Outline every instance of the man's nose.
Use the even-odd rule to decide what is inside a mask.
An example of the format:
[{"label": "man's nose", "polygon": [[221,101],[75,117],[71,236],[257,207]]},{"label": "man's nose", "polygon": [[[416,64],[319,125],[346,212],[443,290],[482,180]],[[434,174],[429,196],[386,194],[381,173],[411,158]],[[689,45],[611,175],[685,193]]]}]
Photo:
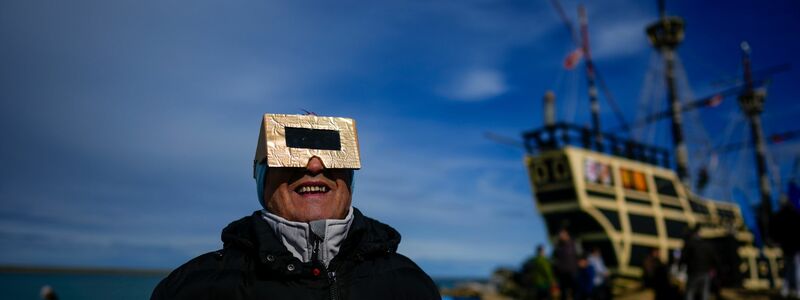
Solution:
[{"label": "man's nose", "polygon": [[314,174],[318,174],[322,172],[325,168],[325,167],[322,161],[319,157],[315,156],[311,158],[310,158],[307,164],[306,168],[309,173]]}]

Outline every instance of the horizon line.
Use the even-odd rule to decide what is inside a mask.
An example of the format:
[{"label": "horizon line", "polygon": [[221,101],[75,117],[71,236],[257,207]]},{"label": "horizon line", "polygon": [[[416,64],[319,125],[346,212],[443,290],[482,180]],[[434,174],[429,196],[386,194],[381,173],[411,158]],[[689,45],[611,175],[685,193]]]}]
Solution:
[{"label": "horizon line", "polygon": [[24,265],[0,264],[0,273],[24,273],[28,274],[43,273],[69,274],[106,275],[166,275],[170,273],[172,269],[137,268],[133,267],[97,267],[87,266],[83,267],[71,266],[56,266],[34,265]]}]

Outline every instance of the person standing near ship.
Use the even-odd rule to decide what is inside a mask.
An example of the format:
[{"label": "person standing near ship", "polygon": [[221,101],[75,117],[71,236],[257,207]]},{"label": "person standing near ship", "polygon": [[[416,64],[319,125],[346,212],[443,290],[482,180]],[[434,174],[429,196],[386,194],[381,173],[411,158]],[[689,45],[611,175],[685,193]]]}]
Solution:
[{"label": "person standing near ship", "polygon": [[551,295],[551,289],[554,285],[555,281],[550,263],[545,254],[545,250],[544,245],[538,245],[536,249],[536,255],[528,260],[523,266],[522,270],[523,276],[525,280],[523,288],[528,289],[526,300],[528,298],[541,300],[550,299]]},{"label": "person standing near ship", "polygon": [[596,273],[594,266],[588,262],[588,256],[584,254],[578,258],[578,273],[576,283],[576,288],[574,294],[573,300],[585,300],[594,299],[593,295],[595,286],[594,285],[594,281]]},{"label": "person standing near ship", "polygon": [[783,253],[784,261],[784,281],[781,290],[782,297],[793,297],[800,298],[800,279],[798,275],[800,272],[800,239],[798,239],[796,231],[800,226],[800,211],[791,204],[784,195],[781,200],[781,207],[772,219],[771,232],[773,240],[779,244]]},{"label": "person standing near ship", "polygon": [[689,235],[685,241],[680,260],[680,265],[685,265],[687,272],[686,295],[685,299],[690,300],[695,299],[695,295],[700,292],[702,300],[709,300],[711,278],[711,274],[716,265],[717,258],[711,245],[699,236],[699,225],[690,230]]},{"label": "person standing near ship", "polygon": [[560,299],[572,299],[574,296],[578,271],[577,256],[577,252],[575,244],[566,228],[562,228],[559,232],[558,240],[553,253],[553,259],[556,276],[560,290]]},{"label": "person standing near ship", "polygon": [[610,273],[603,260],[600,248],[594,247],[588,257],[588,263],[594,268],[593,288],[592,299],[598,300],[611,299],[611,291],[609,281]]},{"label": "person standing near ship", "polygon": [[352,119],[314,116],[265,114],[263,119],[254,164],[259,203],[264,208],[230,224],[222,232],[223,249],[205,254],[191,260],[175,270],[156,287],[151,300],[174,299],[432,299],[441,299],[436,285],[414,262],[396,252],[401,235],[389,226],[367,217],[351,205],[354,170],[361,168],[355,124]]}]

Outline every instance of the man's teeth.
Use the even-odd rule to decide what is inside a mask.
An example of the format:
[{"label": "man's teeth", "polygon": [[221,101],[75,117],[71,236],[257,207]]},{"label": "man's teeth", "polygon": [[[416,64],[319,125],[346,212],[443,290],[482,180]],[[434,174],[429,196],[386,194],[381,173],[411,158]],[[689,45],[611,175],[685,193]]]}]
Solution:
[{"label": "man's teeth", "polygon": [[299,193],[304,193],[319,192],[323,192],[323,193],[328,191],[328,188],[325,186],[304,186],[299,189]]}]

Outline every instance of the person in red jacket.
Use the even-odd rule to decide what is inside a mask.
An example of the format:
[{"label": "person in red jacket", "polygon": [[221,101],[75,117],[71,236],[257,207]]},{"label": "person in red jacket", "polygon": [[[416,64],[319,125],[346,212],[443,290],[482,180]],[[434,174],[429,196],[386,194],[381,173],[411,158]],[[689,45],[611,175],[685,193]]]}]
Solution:
[{"label": "person in red jacket", "polygon": [[264,208],[227,226],[222,233],[223,249],[199,256],[176,269],[155,288],[151,297],[155,300],[166,299],[441,299],[437,288],[429,276],[408,258],[396,252],[401,235],[389,226],[367,217],[351,205],[354,172],[360,165],[355,124],[351,119],[330,117],[265,114],[263,120],[254,165],[259,201]]}]

